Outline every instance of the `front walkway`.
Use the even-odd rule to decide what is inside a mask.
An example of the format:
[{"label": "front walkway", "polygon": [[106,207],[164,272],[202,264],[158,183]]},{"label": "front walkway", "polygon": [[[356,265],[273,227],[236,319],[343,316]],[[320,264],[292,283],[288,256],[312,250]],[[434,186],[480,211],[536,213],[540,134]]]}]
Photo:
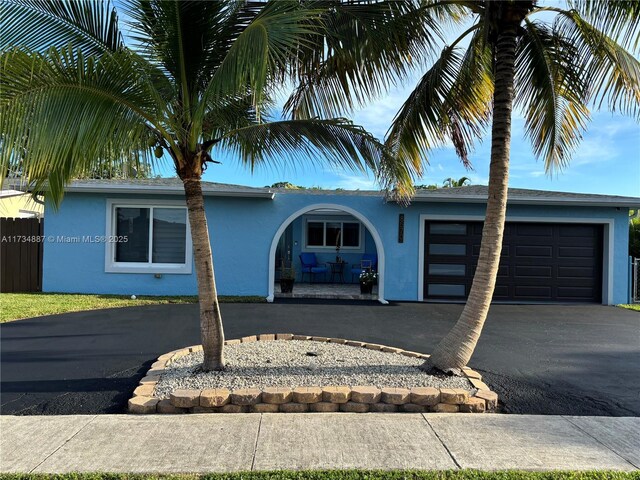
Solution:
[{"label": "front walkway", "polygon": [[637,470],[640,466],[640,418],[624,417],[583,417],[477,414],[209,414],[132,416],[128,415],[62,416],[0,416],[1,442],[0,472],[51,473],[100,471],[136,473],[219,472],[290,469],[447,469],[472,468],[485,470],[506,469],[546,470],[591,469]]},{"label": "front walkway", "polygon": [[278,283],[274,286],[274,296],[277,298],[308,298],[331,299],[356,300],[377,300],[377,286],[374,285],[373,294],[361,294],[359,284],[320,283],[307,283],[295,282],[292,293],[280,293],[280,287]]}]

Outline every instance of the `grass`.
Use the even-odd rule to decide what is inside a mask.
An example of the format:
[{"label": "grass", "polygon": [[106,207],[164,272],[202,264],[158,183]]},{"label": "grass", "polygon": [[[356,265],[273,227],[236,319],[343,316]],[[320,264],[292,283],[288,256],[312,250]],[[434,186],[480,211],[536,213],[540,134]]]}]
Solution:
[{"label": "grass", "polygon": [[640,478],[640,472],[627,473],[610,471],[557,471],[549,472],[503,471],[488,472],[473,470],[438,471],[401,471],[331,470],[333,471],[294,471],[251,472],[224,474],[186,475],[155,475],[95,473],[77,474],[1,474],[0,478],[11,480],[31,479],[36,480],[52,479],[59,480],[126,480],[167,479],[179,480],[196,479],[223,480],[623,480]]},{"label": "grass", "polygon": [[[160,304],[191,304],[199,302],[197,296],[141,296],[133,300],[129,296],[117,295],[54,294],[46,293],[2,293],[0,297],[0,323],[39,316],[100,309]],[[244,296],[219,296],[220,303],[254,303],[265,302],[264,297]]]},{"label": "grass", "polygon": [[621,304],[616,306],[623,308],[640,312],[640,304]]},{"label": "grass", "polygon": [[563,471],[541,472],[517,471],[503,471],[487,472],[475,470],[437,471],[411,471],[403,470],[381,471],[351,470],[332,470],[330,471],[294,471],[248,472],[240,473],[193,475],[151,475],[129,474],[93,473],[79,474],[56,474],[52,475],[38,474],[1,474],[0,478],[10,480],[21,480],[25,479],[42,480],[46,479],[65,480],[132,480],[163,479],[180,480],[197,479],[220,480],[633,480],[640,479],[640,472],[627,473],[611,471]]}]

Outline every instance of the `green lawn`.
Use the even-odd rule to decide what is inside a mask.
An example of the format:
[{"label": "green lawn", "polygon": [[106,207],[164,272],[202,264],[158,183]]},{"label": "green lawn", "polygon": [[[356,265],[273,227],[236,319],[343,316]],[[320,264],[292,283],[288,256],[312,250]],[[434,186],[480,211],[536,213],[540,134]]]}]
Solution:
[{"label": "green lawn", "polygon": [[169,479],[176,480],[199,479],[222,480],[632,480],[640,479],[640,472],[628,473],[605,471],[589,471],[585,472],[565,471],[543,472],[507,471],[486,472],[473,470],[439,471],[381,471],[345,470],[343,471],[297,471],[249,472],[225,474],[185,475],[144,475],[100,473],[92,474],[66,474],[62,475],[26,474],[4,474],[0,477],[9,480],[31,479],[36,480],[46,479],[69,480],[118,480]]},{"label": "green lawn", "polygon": [[619,307],[640,312],[640,304],[619,304],[621,305],[616,305]]},{"label": "green lawn", "polygon": [[[0,297],[0,323],[27,318],[70,312],[101,309],[158,304],[172,304],[197,303],[197,296],[141,296],[133,300],[129,296],[107,295],[59,294],[37,293],[2,293]],[[220,302],[227,303],[256,303],[265,301],[264,297],[219,297]]]}]

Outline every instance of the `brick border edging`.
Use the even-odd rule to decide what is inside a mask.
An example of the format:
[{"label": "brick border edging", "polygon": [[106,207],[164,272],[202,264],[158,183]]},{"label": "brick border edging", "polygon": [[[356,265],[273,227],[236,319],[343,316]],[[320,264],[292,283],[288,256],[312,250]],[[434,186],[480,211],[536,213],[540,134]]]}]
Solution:
[{"label": "brick border edging", "polygon": [[[369,386],[314,386],[290,388],[286,387],[268,387],[261,390],[255,388],[231,390],[227,389],[177,390],[170,394],[170,399],[161,400],[153,395],[157,383],[166,367],[174,360],[193,352],[202,351],[202,345],[195,345],[163,354],[152,364],[145,377],[141,379],[128,402],[128,413],[145,414],[160,413],[164,414],[187,413],[260,413],[343,412],[363,413],[368,412],[409,412],[413,413],[436,412],[452,413],[456,412],[473,413],[495,412],[499,398],[483,381],[479,373],[467,367],[462,368],[463,374],[478,391],[471,397],[468,390],[426,387],[400,388],[396,387],[380,388]],[[415,358],[428,359],[429,355],[378,344],[335,338],[278,333],[254,335],[225,341],[225,345],[263,341],[286,340],[302,340],[334,343],[398,354]]]}]

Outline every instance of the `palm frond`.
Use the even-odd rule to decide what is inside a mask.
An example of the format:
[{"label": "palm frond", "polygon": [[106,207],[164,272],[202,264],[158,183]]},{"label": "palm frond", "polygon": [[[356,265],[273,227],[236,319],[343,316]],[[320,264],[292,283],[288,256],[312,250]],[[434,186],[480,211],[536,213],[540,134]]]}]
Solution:
[{"label": "palm frond", "polygon": [[574,57],[571,61],[582,66],[582,76],[585,81],[589,92],[589,100],[594,102],[599,109],[606,102],[611,111],[617,111],[640,119],[640,62],[630,53],[617,43],[610,37],[582,18],[576,10],[561,12],[554,25],[555,32],[560,36],[566,39],[566,43],[574,45]]},{"label": "palm frond", "polygon": [[588,94],[581,66],[576,61],[575,49],[566,40],[541,22],[526,20],[524,31],[519,43],[515,67],[516,71],[515,87],[516,95],[515,102],[525,113],[526,119],[525,134],[532,143],[535,155],[543,158],[546,168],[549,172],[567,165],[571,154],[578,144],[589,119],[587,104]]},{"label": "palm frond", "polygon": [[118,17],[109,0],[95,2],[87,0],[1,0],[0,4],[0,16],[2,23],[0,30],[0,50],[18,47],[43,52],[52,46],[60,47],[70,45],[80,49],[88,55],[101,54],[105,52],[113,52],[124,48],[123,39],[118,27]]},{"label": "palm frond", "polygon": [[230,131],[223,138],[219,146],[229,149],[237,154],[243,163],[252,169],[267,161],[288,164],[308,162],[311,157],[318,164],[325,163],[337,168],[363,172],[369,169],[375,173],[378,180],[384,188],[398,187],[404,194],[411,193],[413,176],[419,173],[413,165],[399,157],[389,155],[384,146],[376,139],[361,128],[344,119],[321,120],[316,118],[306,120],[289,120],[277,121],[245,127]]},{"label": "palm frond", "polygon": [[422,2],[385,0],[366,4],[357,1],[335,2],[323,14],[324,34],[315,40],[320,43],[312,49],[302,52],[300,72],[301,78],[296,89],[287,101],[284,111],[293,118],[334,117],[350,111],[381,95],[390,87],[408,76],[409,72],[421,65],[434,51],[435,39],[442,36],[438,15],[450,19],[452,15],[444,15],[442,11],[451,7],[445,5],[435,6],[433,2]]},{"label": "palm frond", "polygon": [[488,124],[493,90],[493,78],[491,70],[491,54],[478,31],[473,37],[464,56],[459,48],[452,46],[444,48],[440,57],[423,76],[397,114],[387,135],[386,143],[394,153],[411,158],[417,163],[430,150],[445,143],[448,139],[452,141],[458,155],[465,165],[469,166],[468,153],[472,148],[474,141],[478,139]]},{"label": "palm frond", "polygon": [[135,57],[125,50],[100,57],[85,57],[80,51],[69,48],[59,50],[51,48],[45,55],[17,49],[5,52],[0,57],[0,75],[3,79],[3,87],[0,92],[0,140],[3,147],[0,153],[0,168],[4,173],[19,164],[26,178],[40,189],[46,184],[53,201],[61,201],[63,184],[72,178],[98,166],[130,162],[135,158],[149,159],[150,142],[164,126],[157,120],[160,111],[146,82],[140,80],[140,66]]},{"label": "palm frond", "polygon": [[296,0],[272,0],[267,3],[234,40],[226,55],[216,70],[202,95],[202,108],[198,114],[201,119],[209,102],[216,98],[229,96],[242,95],[247,91],[251,92],[254,105],[259,114],[260,107],[264,98],[272,93],[273,88],[285,81],[292,67],[291,59],[296,57],[298,52],[319,29],[318,17],[321,10],[307,7]]},{"label": "palm frond", "polygon": [[583,19],[624,48],[636,51],[640,46],[640,3],[636,0],[569,0],[570,7],[576,10]]}]

